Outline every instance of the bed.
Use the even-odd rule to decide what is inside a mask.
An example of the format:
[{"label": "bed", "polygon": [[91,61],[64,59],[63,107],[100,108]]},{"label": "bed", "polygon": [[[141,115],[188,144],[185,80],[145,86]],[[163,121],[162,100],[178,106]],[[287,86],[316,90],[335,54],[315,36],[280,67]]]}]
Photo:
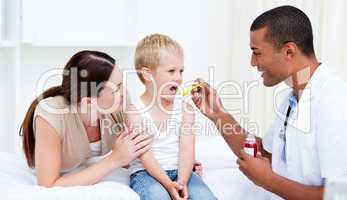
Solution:
[{"label": "bed", "polygon": [[[139,200],[138,195],[127,186],[129,179],[129,172],[125,169],[120,169],[116,170],[99,183],[91,186],[80,186],[64,188],[63,187],[45,188],[36,185],[36,180],[34,172],[26,167],[25,161],[23,155],[2,152],[0,155],[0,183],[2,200],[32,199],[37,200],[55,199],[92,200],[96,199],[101,200],[105,199],[130,200]],[[204,170],[203,178],[219,200],[237,200],[258,199],[256,200],[268,199],[269,195],[266,191],[261,188],[256,186],[245,177],[237,168],[235,155],[229,149],[221,137],[217,136],[197,142],[197,159],[203,164]],[[89,162],[91,163],[95,162],[95,159]]]}]

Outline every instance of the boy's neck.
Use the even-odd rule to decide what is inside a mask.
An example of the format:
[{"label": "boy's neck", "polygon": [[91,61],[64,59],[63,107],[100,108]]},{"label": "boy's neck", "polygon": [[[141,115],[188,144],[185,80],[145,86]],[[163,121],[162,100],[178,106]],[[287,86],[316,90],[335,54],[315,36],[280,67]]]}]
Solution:
[{"label": "boy's neck", "polygon": [[173,104],[173,102],[171,101],[167,101],[163,99],[160,98],[158,92],[155,94],[153,91],[153,89],[150,89],[146,87],[146,88],[145,92],[141,95],[141,99],[145,105],[146,107],[149,104],[153,103],[153,106],[158,107],[159,107],[160,104],[163,108],[167,109],[170,109]]}]

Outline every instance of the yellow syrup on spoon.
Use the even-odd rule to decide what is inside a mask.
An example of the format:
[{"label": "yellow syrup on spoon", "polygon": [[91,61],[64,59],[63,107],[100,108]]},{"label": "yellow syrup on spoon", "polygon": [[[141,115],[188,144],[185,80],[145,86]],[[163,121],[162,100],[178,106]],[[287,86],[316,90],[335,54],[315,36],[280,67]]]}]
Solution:
[{"label": "yellow syrup on spoon", "polygon": [[188,88],[183,88],[182,93],[181,93],[183,97],[186,97],[190,95],[193,90],[201,88],[201,85],[199,83],[196,83],[192,84],[193,85],[186,87]]}]

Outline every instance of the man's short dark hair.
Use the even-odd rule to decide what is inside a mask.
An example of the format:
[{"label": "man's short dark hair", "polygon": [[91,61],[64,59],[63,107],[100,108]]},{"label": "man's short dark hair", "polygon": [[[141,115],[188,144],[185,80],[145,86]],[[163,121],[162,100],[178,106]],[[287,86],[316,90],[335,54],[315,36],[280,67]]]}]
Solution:
[{"label": "man's short dark hair", "polygon": [[280,6],[267,11],[256,18],[253,22],[250,29],[252,31],[262,28],[267,27],[267,34],[265,39],[274,45],[278,49],[282,48],[283,45],[287,42],[294,42],[299,48],[303,54],[310,57],[315,55],[314,51],[313,38],[312,28],[311,23],[308,17],[304,12],[297,8],[292,6]]}]

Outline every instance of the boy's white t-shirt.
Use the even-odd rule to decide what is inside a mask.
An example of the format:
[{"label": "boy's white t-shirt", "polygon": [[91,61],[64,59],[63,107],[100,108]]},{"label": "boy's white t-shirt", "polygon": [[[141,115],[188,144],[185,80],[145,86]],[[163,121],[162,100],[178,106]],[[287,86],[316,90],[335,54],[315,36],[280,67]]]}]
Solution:
[{"label": "boy's white t-shirt", "polygon": [[[154,139],[151,145],[151,150],[155,158],[159,163],[163,170],[173,170],[178,169],[179,149],[179,142],[180,130],[182,118],[182,96],[177,96],[174,100],[173,109],[172,113],[170,117],[167,121],[167,125],[166,132],[160,133],[148,111],[149,109],[145,107],[140,98],[132,99],[133,105],[140,111],[142,116],[144,120],[144,128],[150,132],[148,133],[154,134]],[[135,159],[131,164],[129,169],[132,174],[140,170],[145,169],[142,163],[139,159]]]}]

